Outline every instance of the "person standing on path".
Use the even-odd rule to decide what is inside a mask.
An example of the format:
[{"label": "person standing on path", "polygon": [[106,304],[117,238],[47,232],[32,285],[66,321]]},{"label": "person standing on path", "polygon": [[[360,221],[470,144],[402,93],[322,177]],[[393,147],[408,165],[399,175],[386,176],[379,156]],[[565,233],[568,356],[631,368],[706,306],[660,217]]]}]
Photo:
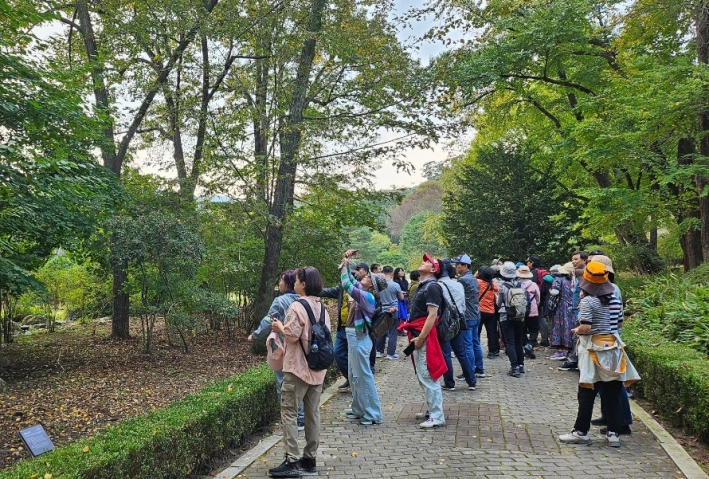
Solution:
[{"label": "person standing on path", "polygon": [[[481,313],[479,304],[480,298],[480,294],[479,283],[472,273],[470,268],[472,263],[471,259],[467,254],[463,254],[455,259],[455,268],[458,275],[458,282],[463,286],[464,290],[466,306],[465,309],[465,319],[470,339],[470,347],[467,352],[469,358],[474,366],[474,372],[477,378],[482,378],[486,377],[484,368],[483,351],[481,344],[479,335],[481,319]],[[493,302],[493,316],[494,314],[494,300]]]},{"label": "person standing on path", "polygon": [[[285,460],[278,467],[268,470],[271,477],[299,477],[305,471],[309,473],[317,473],[315,457],[319,446],[320,432],[320,415],[319,406],[326,370],[315,371],[310,369],[304,351],[310,351],[311,329],[311,321],[304,305],[296,301],[290,305],[283,322],[273,318],[272,325],[273,331],[285,336],[285,351],[283,359],[283,381],[281,399],[281,417],[285,455]],[[309,266],[296,269],[295,291],[309,306],[314,316],[318,318],[325,307],[320,301],[323,284],[318,269]],[[305,417],[305,437],[306,443],[301,459],[297,442],[298,432],[296,421],[298,406],[303,401]],[[330,317],[325,309],[325,323],[330,325]]]},{"label": "person standing on path", "polygon": [[525,324],[524,349],[524,353],[531,359],[536,359],[536,355],[534,351],[534,347],[539,330],[540,291],[534,279],[534,275],[527,266],[520,266],[517,270],[517,277],[526,291],[528,296],[528,308],[524,320]]},{"label": "person standing on path", "polygon": [[349,419],[358,420],[361,425],[379,424],[383,421],[380,400],[374,382],[374,376],[369,360],[370,354],[373,349],[373,342],[369,334],[371,322],[379,292],[388,286],[383,276],[377,275],[366,275],[360,276],[358,281],[354,280],[350,270],[350,258],[357,250],[348,250],[344,255],[341,265],[341,278],[342,286],[345,290],[354,300],[346,325],[346,329],[348,349],[348,378],[351,386],[353,398],[351,408],[345,411],[345,416]]},{"label": "person standing on path", "polygon": [[378,293],[381,305],[383,311],[389,311],[392,315],[394,321],[387,334],[377,340],[376,348],[377,350],[376,357],[383,357],[386,343],[387,353],[387,359],[392,360],[400,359],[396,351],[398,334],[397,330],[399,323],[398,305],[403,301],[404,297],[403,293],[398,283],[393,280],[393,267],[388,265],[383,267],[383,272],[387,282],[387,287]]},{"label": "person standing on path", "polygon": [[406,331],[410,342],[414,347],[412,360],[418,381],[423,390],[428,408],[427,412],[417,414],[418,419],[427,419],[418,426],[422,428],[432,428],[445,425],[445,417],[443,411],[443,400],[441,386],[438,380],[447,369],[438,339],[437,331],[435,327],[443,301],[441,286],[435,280],[441,276],[441,266],[440,262],[428,254],[424,254],[422,262],[418,269],[420,276],[420,282],[416,295],[413,299],[410,321],[399,326],[399,331]]},{"label": "person standing on path", "polygon": [[[444,384],[443,389],[451,391],[455,390],[455,380],[451,355],[452,350],[461,367],[462,375],[468,386],[468,390],[477,390],[477,381],[474,370],[474,357],[472,353],[472,340],[468,330],[461,329],[458,334],[449,341],[441,345],[447,370],[444,374]],[[462,284],[451,278],[455,277],[455,268],[449,259],[442,259],[441,264],[441,277],[438,282],[442,289],[443,296],[447,303],[446,307],[456,308],[460,316],[464,321],[466,310],[465,290]]]},{"label": "person standing on path", "polygon": [[500,317],[500,324],[505,343],[505,350],[510,362],[510,368],[508,375],[514,377],[518,377],[525,372],[524,365],[524,333],[525,329],[524,318],[514,319],[508,316],[508,309],[507,298],[509,290],[522,288],[521,283],[517,279],[517,272],[516,265],[510,261],[506,261],[500,269],[500,274],[504,280],[500,288],[497,300],[497,304]]},{"label": "person standing on path", "polygon": [[478,290],[480,291],[479,298],[479,305],[481,320],[481,324],[478,328],[478,332],[482,331],[480,326],[484,325],[487,335],[488,359],[493,359],[499,356],[499,348],[500,350],[498,327],[498,317],[496,313],[496,300],[499,289],[498,285],[492,280],[496,272],[490,267],[486,266],[481,266],[477,272]]}]

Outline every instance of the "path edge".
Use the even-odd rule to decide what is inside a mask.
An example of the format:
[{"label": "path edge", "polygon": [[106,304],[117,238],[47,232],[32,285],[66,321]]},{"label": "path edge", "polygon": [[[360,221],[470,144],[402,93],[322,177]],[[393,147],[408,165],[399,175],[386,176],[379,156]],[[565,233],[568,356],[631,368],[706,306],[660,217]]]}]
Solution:
[{"label": "path edge", "polygon": [[[230,465],[228,466],[215,476],[215,479],[234,479],[264,454],[279,443],[282,438],[282,434],[278,433],[274,433],[261,441],[255,446],[246,452]],[[338,394],[337,384],[334,381],[333,384],[322,393],[319,405],[321,407],[336,395]]]},{"label": "path edge", "polygon": [[687,452],[674,438],[671,434],[666,431],[655,419],[636,402],[631,400],[630,405],[632,413],[644,423],[654,436],[671,459],[688,479],[709,479],[709,477],[691,456]]}]

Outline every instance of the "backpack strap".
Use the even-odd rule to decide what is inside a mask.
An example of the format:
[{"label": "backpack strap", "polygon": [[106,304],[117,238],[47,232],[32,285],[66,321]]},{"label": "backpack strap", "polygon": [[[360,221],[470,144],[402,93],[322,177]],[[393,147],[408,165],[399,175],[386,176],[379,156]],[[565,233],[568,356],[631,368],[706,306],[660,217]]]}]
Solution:
[{"label": "backpack strap", "polygon": [[489,282],[487,287],[481,295],[479,296],[479,300],[480,300],[485,296],[492,286],[492,282]]},{"label": "backpack strap", "polygon": [[[314,313],[309,303],[305,299],[301,298],[296,300],[302,305],[306,312],[308,316],[310,321],[311,327],[316,324]],[[324,324],[324,311],[325,309],[323,305],[321,304],[320,324]],[[299,342],[304,354],[307,358],[307,354],[305,350],[302,342],[302,338],[299,338]]]},{"label": "backpack strap", "polygon": [[[445,287],[448,292],[448,296],[449,296],[453,306],[458,313],[460,312],[449,288],[445,283],[438,283]],[[448,303],[447,299],[444,294],[444,300]]]}]

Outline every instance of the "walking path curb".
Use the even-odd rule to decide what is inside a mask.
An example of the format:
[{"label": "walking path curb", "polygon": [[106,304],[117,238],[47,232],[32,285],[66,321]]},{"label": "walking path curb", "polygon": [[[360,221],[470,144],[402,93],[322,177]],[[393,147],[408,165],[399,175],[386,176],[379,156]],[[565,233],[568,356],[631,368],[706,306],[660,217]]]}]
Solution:
[{"label": "walking path curb", "polygon": [[656,420],[634,401],[630,401],[631,412],[643,422],[670,457],[688,479],[709,479],[709,477],[682,447]]},{"label": "walking path curb", "polygon": [[[240,474],[261,456],[267,452],[279,442],[282,438],[282,434],[275,433],[261,441],[251,449],[247,451],[228,467],[215,476],[216,479],[234,479]],[[331,386],[322,393],[320,403],[320,408],[335,395],[338,393],[337,389],[337,385],[334,381]]]}]

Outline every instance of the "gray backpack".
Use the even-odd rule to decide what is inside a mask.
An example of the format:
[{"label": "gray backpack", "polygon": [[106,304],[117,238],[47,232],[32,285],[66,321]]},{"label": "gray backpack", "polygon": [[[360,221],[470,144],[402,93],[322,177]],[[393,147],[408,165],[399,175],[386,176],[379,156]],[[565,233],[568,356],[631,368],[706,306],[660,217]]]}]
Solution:
[{"label": "gray backpack", "polygon": [[504,284],[507,288],[507,292],[505,300],[506,314],[508,319],[523,320],[526,314],[528,304],[527,293],[524,287],[518,282],[513,283],[505,282]]}]

